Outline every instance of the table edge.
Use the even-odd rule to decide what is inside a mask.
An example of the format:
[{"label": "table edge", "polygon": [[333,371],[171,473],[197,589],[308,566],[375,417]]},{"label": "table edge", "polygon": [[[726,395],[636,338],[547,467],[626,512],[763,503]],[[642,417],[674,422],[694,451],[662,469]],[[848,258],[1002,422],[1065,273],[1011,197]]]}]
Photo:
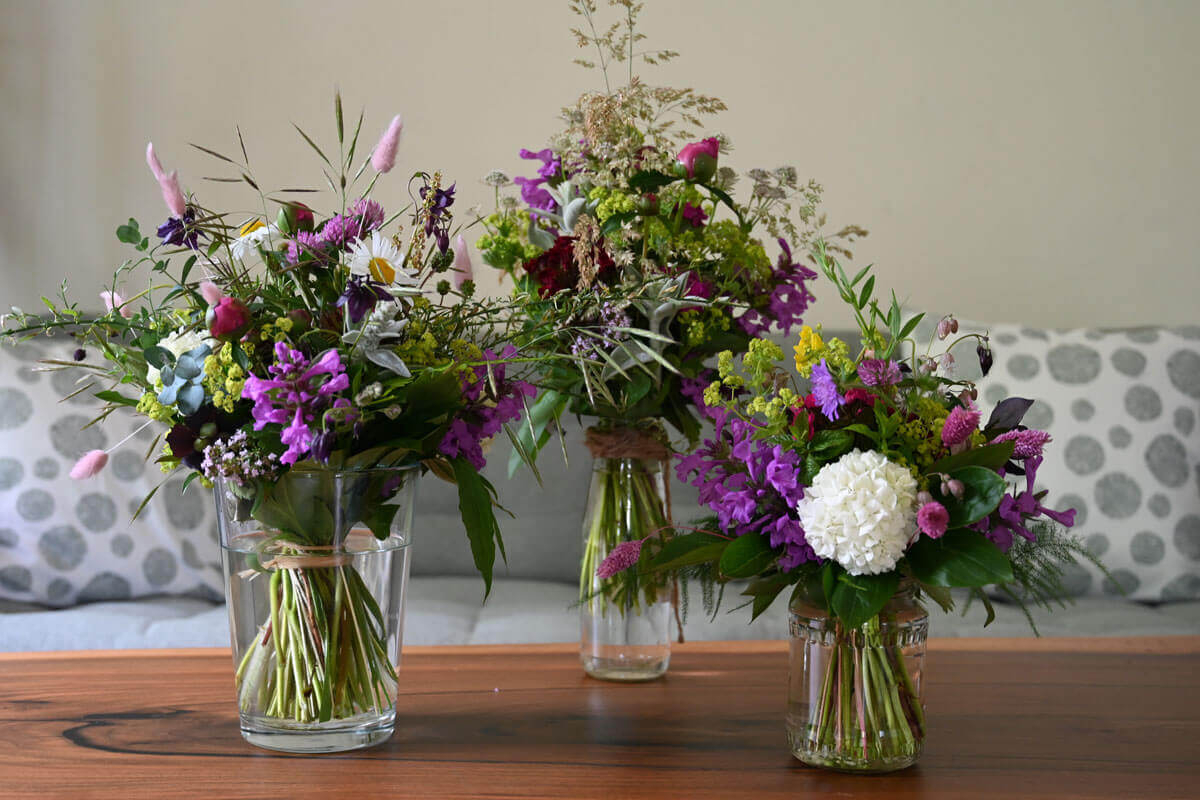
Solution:
[{"label": "table edge", "polygon": [[[1136,637],[979,637],[931,638],[928,643],[929,652],[1064,652],[1184,655],[1200,654],[1200,636],[1173,635]],[[229,656],[229,648],[166,648],[157,649],[69,650],[25,652],[0,652],[0,662],[80,659],[139,658],[171,658],[185,656]],[[412,656],[445,655],[496,655],[575,654],[579,646],[576,642],[540,644],[501,644],[405,646],[402,654]],[[785,652],[789,643],[785,640],[723,640],[672,644],[678,652],[724,654]]]}]

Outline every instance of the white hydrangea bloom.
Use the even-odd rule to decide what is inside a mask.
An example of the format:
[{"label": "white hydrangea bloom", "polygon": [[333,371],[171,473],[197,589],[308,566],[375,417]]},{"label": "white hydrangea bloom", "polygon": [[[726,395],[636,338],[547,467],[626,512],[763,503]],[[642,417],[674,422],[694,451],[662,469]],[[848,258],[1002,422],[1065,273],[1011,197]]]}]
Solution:
[{"label": "white hydrangea bloom", "polygon": [[863,452],[856,449],[821,469],[797,506],[799,518],[809,544],[818,556],[835,561],[853,575],[882,573],[891,570],[904,553],[915,527],[917,483],[910,471],[874,451]]}]

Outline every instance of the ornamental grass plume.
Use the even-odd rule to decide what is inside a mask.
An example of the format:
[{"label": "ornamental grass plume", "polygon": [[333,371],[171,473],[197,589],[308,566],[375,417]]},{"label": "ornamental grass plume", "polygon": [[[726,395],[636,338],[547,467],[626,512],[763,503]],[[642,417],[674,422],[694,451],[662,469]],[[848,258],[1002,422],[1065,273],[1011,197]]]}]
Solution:
[{"label": "ornamental grass plume", "polygon": [[158,158],[152,142],[147,144],[146,159],[149,167],[160,186],[164,202],[173,217],[183,218],[186,207],[186,203],[178,182],[178,176],[176,171],[166,172]]},{"label": "ornamental grass plume", "polygon": [[87,479],[96,475],[106,466],[109,458],[108,454],[103,450],[96,449],[89,451],[79,458],[68,474],[71,478],[77,480]]},{"label": "ornamental grass plume", "polygon": [[391,122],[379,141],[371,156],[371,162],[374,169],[380,173],[387,173],[394,167],[400,138],[403,126],[401,115],[397,114],[393,118]]}]

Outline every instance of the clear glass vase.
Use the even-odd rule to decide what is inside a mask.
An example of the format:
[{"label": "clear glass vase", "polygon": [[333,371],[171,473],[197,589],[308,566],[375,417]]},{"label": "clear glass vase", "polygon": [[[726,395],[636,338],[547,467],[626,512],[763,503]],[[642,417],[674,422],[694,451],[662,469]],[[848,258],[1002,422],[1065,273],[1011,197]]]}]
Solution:
[{"label": "clear glass vase", "polygon": [[335,752],[370,746],[387,740],[393,732],[411,539],[411,528],[418,467],[349,471],[290,469],[274,484],[254,492],[221,478],[215,487],[241,728],[244,739],[266,749],[307,753]]},{"label": "clear glass vase", "polygon": [[818,603],[806,597],[793,601],[790,610],[790,652],[787,732],[793,756],[810,765],[848,772],[887,772],[902,769],[915,763],[921,755],[925,736],[922,671],[928,631],[928,614],[917,601],[914,586],[905,583],[878,615],[857,628],[847,630]]},{"label": "clear glass vase", "polygon": [[586,673],[595,678],[616,681],[643,681],[657,678],[667,671],[670,655],[670,627],[673,607],[671,583],[666,579],[640,577],[633,568],[604,579],[597,576],[597,568],[617,545],[640,540],[671,526],[662,462],[647,458],[595,458],[583,526],[584,550],[580,581],[581,631],[581,662]]}]

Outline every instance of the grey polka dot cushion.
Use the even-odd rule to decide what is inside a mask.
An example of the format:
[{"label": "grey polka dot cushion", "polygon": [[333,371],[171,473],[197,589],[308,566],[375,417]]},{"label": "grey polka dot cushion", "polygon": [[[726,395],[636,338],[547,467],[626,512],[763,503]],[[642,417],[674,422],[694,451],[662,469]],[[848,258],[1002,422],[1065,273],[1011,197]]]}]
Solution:
[{"label": "grey polka dot cushion", "polygon": [[196,484],[181,494],[182,477],[169,479],[135,522],[130,518],[145,496],[165,479],[157,465],[144,459],[162,426],[143,428],[112,454],[108,466],[97,476],[81,482],[67,476],[75,460],[87,450],[110,447],[139,428],[144,421],[128,412],[114,414],[102,425],[83,428],[94,417],[98,402],[87,391],[63,401],[87,382],[77,383],[81,371],[40,372],[38,358],[70,359],[76,345],[57,337],[0,348],[0,598],[59,606],[160,594],[192,595],[218,600],[223,596],[214,511],[209,493]]},{"label": "grey polka dot cushion", "polygon": [[[1048,505],[1056,509],[1077,508],[1076,531],[1114,574],[1115,583],[1090,566],[1068,574],[1069,587],[1074,594],[1117,594],[1119,584],[1133,600],[1166,601],[1200,598],[1200,371],[1200,327],[1135,329],[1122,331],[1086,330],[1051,331],[996,324],[990,328],[995,367],[979,384],[985,415],[997,401],[1012,395],[1036,399],[1024,423],[1051,432],[1054,438],[1038,476],[1039,487],[1050,489]],[[958,376],[979,378],[973,342],[954,349]],[[984,328],[973,323],[961,326],[960,333]]]}]

